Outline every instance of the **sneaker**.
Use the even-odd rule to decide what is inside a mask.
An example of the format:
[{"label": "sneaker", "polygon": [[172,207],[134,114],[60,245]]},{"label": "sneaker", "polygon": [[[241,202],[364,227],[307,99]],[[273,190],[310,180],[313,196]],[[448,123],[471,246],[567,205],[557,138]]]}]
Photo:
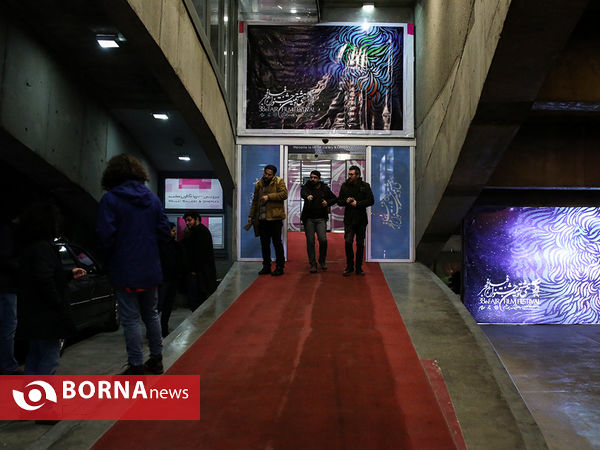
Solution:
[{"label": "sneaker", "polygon": [[144,365],[133,365],[129,364],[127,369],[121,373],[123,374],[121,375],[144,375],[146,374],[146,370]]},{"label": "sneaker", "polygon": [[365,272],[361,269],[357,269],[356,272],[357,275],[364,276],[365,274]]},{"label": "sneaker", "polygon": [[152,374],[158,375],[163,374],[164,370],[162,362],[162,355],[150,355],[150,358],[145,362],[144,366],[147,371]]},{"label": "sneaker", "polygon": [[346,276],[350,276],[353,272],[354,270],[351,268],[346,268],[343,273],[343,276],[348,277]]},{"label": "sneaker", "polygon": [[323,270],[327,270],[328,268],[327,264],[325,263],[327,262],[323,262],[321,263],[320,263],[322,271]]},{"label": "sneaker", "polygon": [[317,267],[316,263],[314,264],[312,264],[310,269],[310,273],[317,273]]},{"label": "sneaker", "polygon": [[284,274],[284,269],[280,267],[278,267],[270,274],[273,276],[280,276]]},{"label": "sneaker", "polygon": [[271,268],[267,266],[263,266],[262,270],[258,272],[258,275],[264,275],[271,274]]}]

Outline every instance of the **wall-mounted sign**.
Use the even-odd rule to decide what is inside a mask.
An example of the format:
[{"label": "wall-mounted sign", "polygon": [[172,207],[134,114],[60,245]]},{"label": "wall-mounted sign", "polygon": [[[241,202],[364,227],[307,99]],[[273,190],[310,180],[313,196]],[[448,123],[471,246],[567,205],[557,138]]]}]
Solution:
[{"label": "wall-mounted sign", "polygon": [[518,323],[585,324],[600,323],[600,207],[479,207],[465,219],[464,236],[465,263],[464,268],[464,304],[479,323]]},{"label": "wall-mounted sign", "polygon": [[195,179],[165,178],[165,203],[164,205],[166,209],[211,209],[218,210],[223,209],[223,191],[219,180],[215,179]]},{"label": "wall-mounted sign", "polygon": [[239,134],[369,134],[394,135],[408,137],[414,136],[413,101],[413,28],[411,24],[386,25],[371,24],[367,29],[356,25],[283,26],[279,25],[249,25],[245,34],[247,45],[243,50],[247,53],[244,60],[239,119]]}]

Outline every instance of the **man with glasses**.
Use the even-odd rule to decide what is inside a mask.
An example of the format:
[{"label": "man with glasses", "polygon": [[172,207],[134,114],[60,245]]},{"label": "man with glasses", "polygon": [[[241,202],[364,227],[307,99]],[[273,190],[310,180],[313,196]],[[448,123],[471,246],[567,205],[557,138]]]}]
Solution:
[{"label": "man with glasses", "polygon": [[327,270],[326,260],[327,250],[327,239],[326,230],[329,211],[329,207],[335,203],[337,198],[326,184],[321,182],[321,175],[319,171],[313,170],[310,174],[310,180],[303,185],[301,191],[301,196],[304,200],[304,204],[301,215],[301,221],[303,222],[305,231],[308,257],[311,273],[317,273],[317,264],[315,256],[315,234],[316,232],[319,244],[319,263],[322,270]]},{"label": "man with glasses", "polygon": [[[366,208],[374,204],[374,197],[370,185],[362,180],[360,173],[360,168],[352,165],[349,169],[347,181],[342,184],[338,198],[338,204],[344,208],[344,233],[346,260],[346,268],[343,273],[343,276],[350,276],[355,269],[357,275],[364,275],[362,268],[364,253],[366,227],[368,223]],[[356,263],[354,259],[353,242],[356,237]]]}]

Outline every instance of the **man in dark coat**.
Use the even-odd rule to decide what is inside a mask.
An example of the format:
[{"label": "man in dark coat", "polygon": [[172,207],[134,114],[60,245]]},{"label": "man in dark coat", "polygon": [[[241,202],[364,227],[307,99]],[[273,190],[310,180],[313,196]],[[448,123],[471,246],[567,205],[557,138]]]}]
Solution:
[{"label": "man in dark coat", "polygon": [[10,217],[2,217],[0,224],[0,375],[5,374],[15,374],[18,370],[18,364],[14,356],[14,340],[17,323],[17,273],[18,263],[16,251],[14,227]]},{"label": "man in dark coat", "polygon": [[[370,185],[362,180],[360,173],[360,168],[352,165],[349,169],[347,181],[342,184],[338,198],[338,204],[345,208],[344,215],[344,233],[346,260],[346,268],[342,274],[349,277],[356,268],[356,274],[363,275],[362,265],[364,254],[366,228],[368,221],[366,208],[374,204],[374,197]],[[356,264],[354,260],[353,241],[356,237]]]},{"label": "man in dark coat", "polygon": [[159,245],[162,273],[163,271],[163,281],[158,290],[158,310],[160,314],[162,336],[165,337],[169,334],[169,321],[175,300],[177,291],[177,284],[179,280],[181,269],[181,255],[179,243],[176,240],[176,227],[175,223],[170,223],[171,229],[171,238],[166,242]]},{"label": "man in dark coat", "polygon": [[[98,212],[97,231],[108,271],[109,278],[117,296],[120,322],[124,330],[129,367],[123,374],[138,375],[148,373],[159,374],[163,372],[162,359],[162,336],[157,307],[157,288],[163,280],[159,252],[159,242],[166,242],[170,237],[170,226],[161,202],[143,183],[149,179],[146,171],[137,159],[129,155],[122,154],[111,158],[103,174],[102,185],[107,192],[101,199]],[[143,344],[139,322],[140,316],[145,325],[150,351],[150,357],[144,365],[143,356]]]},{"label": "man in dark coat", "polygon": [[327,250],[327,223],[330,206],[336,204],[337,198],[326,184],[321,182],[321,175],[319,171],[313,170],[310,174],[310,179],[301,187],[301,196],[304,201],[301,217],[304,226],[306,238],[307,250],[311,273],[317,273],[317,264],[315,256],[315,232],[316,232],[319,244],[319,260],[322,270],[327,270],[326,260]]},{"label": "man in dark coat", "polygon": [[188,293],[188,301],[190,309],[193,311],[199,306],[215,291],[217,286],[216,273],[212,236],[209,229],[201,223],[201,219],[198,213],[194,211],[190,211],[185,213],[183,217],[187,225],[188,233],[182,242],[183,254],[183,263]]},{"label": "man in dark coat", "polygon": [[86,275],[84,268],[73,268],[70,273],[65,274],[59,255],[59,251],[52,241],[58,236],[59,216],[58,208],[50,203],[33,204],[19,217],[24,241],[24,249],[20,257],[19,270],[18,335],[30,341],[25,366],[25,375],[53,375],[58,368],[60,355],[60,339],[69,337],[76,331],[70,314],[70,305],[67,284],[69,278],[79,278]]}]

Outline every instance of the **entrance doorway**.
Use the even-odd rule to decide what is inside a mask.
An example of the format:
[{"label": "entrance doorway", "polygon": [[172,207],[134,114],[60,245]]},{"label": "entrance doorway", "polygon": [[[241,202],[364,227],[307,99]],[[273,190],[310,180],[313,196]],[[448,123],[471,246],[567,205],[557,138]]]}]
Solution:
[{"label": "entrance doorway", "polygon": [[[346,179],[349,167],[355,165],[359,167],[364,178],[366,165],[365,154],[365,146],[328,146],[288,146],[288,169],[287,173],[288,189],[288,232],[303,231],[303,227],[300,217],[303,205],[303,201],[300,195],[302,185],[307,182],[311,171],[318,170],[321,174],[321,180],[330,187],[335,195],[339,193],[341,186]],[[336,205],[331,207],[327,231],[337,233],[343,233],[343,208]]]}]

